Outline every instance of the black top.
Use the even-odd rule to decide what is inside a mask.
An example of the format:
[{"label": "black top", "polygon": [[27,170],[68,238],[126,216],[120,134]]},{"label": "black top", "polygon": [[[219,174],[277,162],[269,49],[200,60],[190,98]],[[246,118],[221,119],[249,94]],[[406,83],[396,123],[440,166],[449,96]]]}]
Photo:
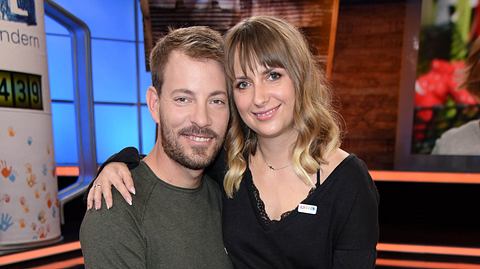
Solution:
[{"label": "black top", "polygon": [[[364,162],[354,155],[350,155],[341,162],[322,184],[309,194],[301,204],[316,206],[316,214],[300,213],[295,209],[279,221],[267,222],[261,216],[266,214],[259,204],[259,197],[255,197],[255,189],[250,171],[247,169],[238,191],[234,195],[234,199],[228,199],[224,194],[223,217],[223,235],[226,248],[233,263],[236,268],[293,268],[297,269],[306,268],[357,268],[374,268],[376,256],[376,244],[378,240],[378,193]],[[139,159],[138,151],[130,149],[122,150],[107,161],[123,161],[131,167],[138,165]],[[206,172],[214,179],[221,182],[225,171],[225,153],[222,152],[215,163]]]},{"label": "black top", "polygon": [[354,155],[350,155],[331,173],[329,177],[304,200],[301,204],[316,206],[316,214],[302,213],[298,212],[298,208],[277,222],[266,223],[262,217],[262,208],[258,206],[251,174],[248,168],[238,190],[233,199],[224,198],[223,229],[225,246],[236,268],[333,268],[374,268],[376,253],[375,249],[378,238],[378,193],[364,163]]}]

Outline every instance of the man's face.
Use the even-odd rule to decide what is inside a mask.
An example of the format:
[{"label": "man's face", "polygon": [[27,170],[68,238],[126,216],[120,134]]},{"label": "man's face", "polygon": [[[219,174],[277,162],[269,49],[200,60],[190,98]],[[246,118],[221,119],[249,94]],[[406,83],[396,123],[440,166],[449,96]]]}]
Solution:
[{"label": "man's face", "polygon": [[193,59],[179,51],[172,51],[164,71],[164,80],[158,102],[160,141],[167,156],[187,168],[196,170],[205,168],[213,161],[223,143],[229,117],[228,101],[224,70],[220,63],[213,60]]}]

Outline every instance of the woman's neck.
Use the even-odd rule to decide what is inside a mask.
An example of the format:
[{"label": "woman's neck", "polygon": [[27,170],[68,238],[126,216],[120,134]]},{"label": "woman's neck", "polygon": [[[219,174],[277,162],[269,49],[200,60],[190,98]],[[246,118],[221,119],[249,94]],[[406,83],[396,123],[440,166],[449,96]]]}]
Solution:
[{"label": "woman's neck", "polygon": [[298,132],[291,130],[293,131],[281,136],[273,138],[267,137],[258,137],[257,152],[263,160],[270,168],[274,170],[280,168],[291,165],[293,149],[298,136]]}]

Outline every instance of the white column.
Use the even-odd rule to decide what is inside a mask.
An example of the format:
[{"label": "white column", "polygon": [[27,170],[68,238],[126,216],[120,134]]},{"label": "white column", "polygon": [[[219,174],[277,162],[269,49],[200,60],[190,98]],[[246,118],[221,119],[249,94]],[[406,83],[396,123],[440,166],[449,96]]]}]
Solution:
[{"label": "white column", "polygon": [[[52,124],[46,49],[43,0],[30,0],[18,1],[3,1],[0,5],[0,250],[25,247],[52,241],[60,238],[59,203],[57,197],[57,185],[53,147]],[[19,6],[18,2],[24,5]]]}]

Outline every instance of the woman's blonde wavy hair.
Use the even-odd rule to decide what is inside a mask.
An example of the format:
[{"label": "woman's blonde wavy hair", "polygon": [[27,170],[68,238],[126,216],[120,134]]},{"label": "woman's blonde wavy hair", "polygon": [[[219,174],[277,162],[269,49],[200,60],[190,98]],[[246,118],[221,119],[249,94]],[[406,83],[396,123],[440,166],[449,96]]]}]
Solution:
[{"label": "woman's blonde wavy hair", "polygon": [[226,139],[226,144],[228,167],[224,182],[224,188],[228,197],[232,198],[234,194],[239,188],[243,175],[246,170],[248,157],[255,154],[257,145],[257,138],[255,133],[249,129],[241,119],[233,101],[234,62],[237,58],[245,75],[247,68],[254,73],[257,63],[270,68],[279,67],[285,69],[294,83],[295,93],[294,120],[294,127],[298,132],[298,137],[294,147],[292,158],[292,165],[296,174],[307,184],[314,188],[315,184],[311,180],[309,174],[315,173],[326,161],[325,157],[340,146],[340,129],[338,123],[339,116],[332,108],[330,91],[323,72],[319,68],[316,61],[309,48],[305,38],[294,26],[278,18],[269,16],[255,16],[243,20],[228,31],[225,36],[226,72],[229,79],[229,93],[231,113],[230,126]]}]

